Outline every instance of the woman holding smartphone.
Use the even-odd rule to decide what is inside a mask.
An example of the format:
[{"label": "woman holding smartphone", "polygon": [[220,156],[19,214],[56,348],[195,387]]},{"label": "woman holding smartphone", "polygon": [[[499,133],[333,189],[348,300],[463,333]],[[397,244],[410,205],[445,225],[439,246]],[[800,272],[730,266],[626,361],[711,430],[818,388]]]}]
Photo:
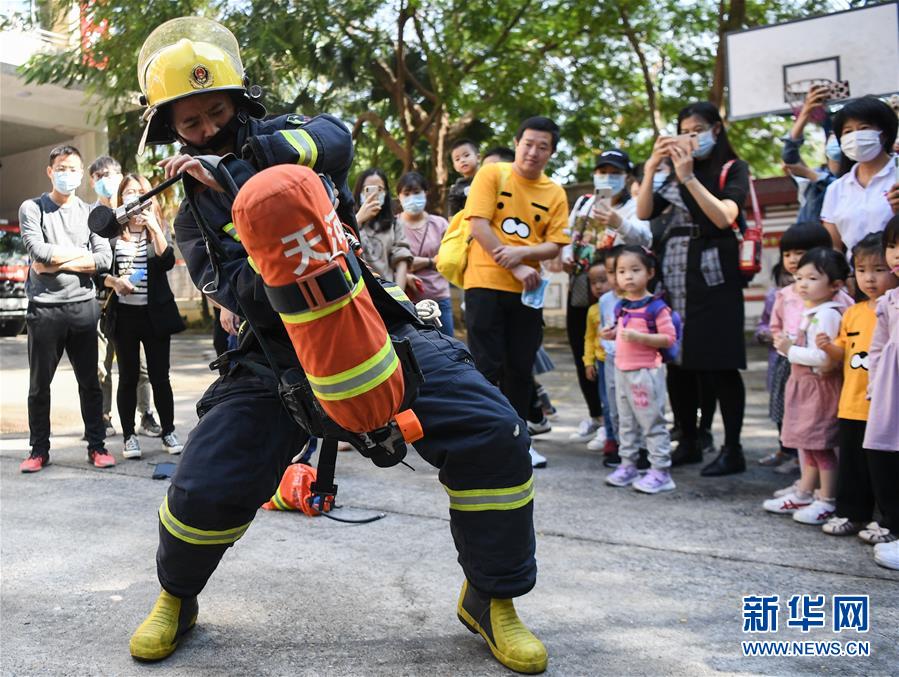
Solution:
[{"label": "woman holding smartphone", "polygon": [[377,168],[369,168],[361,173],[357,179],[354,190],[355,203],[359,206],[356,216],[365,261],[383,278],[395,281],[402,290],[406,287],[406,276],[413,259],[413,255],[405,239],[405,234],[402,223],[394,217],[390,199],[389,184],[385,173]]},{"label": "woman holding smartphone", "polygon": [[680,365],[670,365],[669,395],[681,429],[681,442],[672,455],[673,464],[702,462],[696,418],[701,398],[714,396],[720,408],[725,428],[725,442],[717,458],[702,469],[702,476],[719,476],[745,471],[745,462],[740,441],[745,404],[745,389],[739,370],[745,368],[743,278],[739,268],[738,241],[732,225],[738,221],[749,190],[749,165],[738,159],[729,142],[719,112],[711,102],[698,102],[683,108],[678,115],[678,137],[659,136],[645,165],[645,174],[652,177],[667,157],[675,170],[670,179],[655,190],[651,181],[643,181],[637,198],[636,213],[639,218],[653,219],[668,210],[666,229],[660,243],[661,262],[659,272],[668,303],[684,320]]},{"label": "woman holding smartphone", "polygon": [[[163,447],[170,454],[179,454],[183,447],[175,434],[173,394],[169,378],[171,335],[185,328],[165,273],[174,266],[175,256],[168,230],[157,202],[153,199],[148,209],[134,216],[122,227],[120,235],[110,242],[114,254],[112,271],[103,277],[103,284],[114,291],[106,314],[115,339],[119,369],[119,382],[117,392],[117,406],[123,429],[125,458],[141,458],[140,443],[134,429],[140,345],[144,345],[148,375],[161,422]],[[146,178],[137,174],[128,174],[122,179],[118,194],[119,205],[148,191],[152,188]]]}]

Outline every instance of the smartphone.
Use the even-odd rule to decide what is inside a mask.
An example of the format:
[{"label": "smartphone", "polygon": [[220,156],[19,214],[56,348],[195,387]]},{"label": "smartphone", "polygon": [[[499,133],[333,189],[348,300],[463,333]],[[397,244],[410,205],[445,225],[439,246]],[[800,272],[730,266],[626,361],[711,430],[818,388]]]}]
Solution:
[{"label": "smartphone", "polygon": [[612,191],[611,187],[604,187],[600,188],[596,188],[594,192],[595,200],[597,202],[602,200],[611,201],[612,195]]},{"label": "smartphone", "polygon": [[845,80],[830,83],[828,86],[828,101],[840,101],[850,98],[850,91],[849,82]]},{"label": "smartphone", "polygon": [[375,185],[368,185],[363,188],[362,193],[365,198],[375,193],[380,192],[380,187]]},{"label": "smartphone", "polygon": [[686,134],[681,134],[673,137],[674,143],[686,150],[689,154],[698,149],[698,136],[694,133],[690,133]]}]

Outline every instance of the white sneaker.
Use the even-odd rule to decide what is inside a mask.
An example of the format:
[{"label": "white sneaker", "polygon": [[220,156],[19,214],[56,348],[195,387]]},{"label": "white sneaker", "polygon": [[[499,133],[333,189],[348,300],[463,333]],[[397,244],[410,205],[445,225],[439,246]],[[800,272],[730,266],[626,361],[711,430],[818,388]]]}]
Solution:
[{"label": "white sneaker", "polygon": [[874,546],[874,560],[879,565],[890,569],[899,570],[899,541],[895,541],[888,543],[879,543]]},{"label": "white sneaker", "polygon": [[533,468],[545,468],[547,465],[547,459],[536,451],[532,445],[529,449],[529,453],[531,458]]},{"label": "white sneaker", "polygon": [[835,513],[835,505],[830,502],[816,499],[809,505],[794,512],[793,519],[798,522],[805,524],[816,525],[822,525],[830,519]]},{"label": "white sneaker", "polygon": [[527,423],[527,427],[529,435],[533,436],[546,433],[551,431],[552,427],[547,418],[544,416],[541,422],[536,423],[529,421]]},{"label": "white sneaker", "polygon": [[123,450],[123,457],[127,459],[137,459],[141,458],[141,449],[139,440],[136,434],[133,434],[125,439]]},{"label": "white sneaker", "polygon": [[182,453],[183,446],[178,439],[174,432],[170,432],[162,437],[163,447],[169,454],[176,455]]},{"label": "white sneaker", "polygon": [[584,419],[579,424],[577,432],[570,434],[569,441],[585,442],[589,441],[595,434],[597,430],[601,425],[592,419]]},{"label": "white sneaker", "polygon": [[606,434],[604,426],[600,426],[597,430],[593,438],[587,443],[586,448],[591,451],[603,451],[606,440]]},{"label": "white sneaker", "polygon": [[789,514],[806,507],[814,503],[812,497],[801,497],[793,492],[784,496],[765,500],[762,507],[767,511],[779,514]]}]

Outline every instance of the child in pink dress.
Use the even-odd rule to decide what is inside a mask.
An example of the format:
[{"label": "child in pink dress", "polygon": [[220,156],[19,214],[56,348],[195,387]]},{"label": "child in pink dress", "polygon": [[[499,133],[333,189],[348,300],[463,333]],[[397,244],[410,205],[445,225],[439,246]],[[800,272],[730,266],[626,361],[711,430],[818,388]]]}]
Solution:
[{"label": "child in pink dress", "polygon": [[[800,449],[801,477],[795,489],[786,495],[766,500],[762,506],[771,513],[792,514],[797,522],[819,525],[827,521],[835,512],[838,429],[837,413],[842,381],[842,373],[823,350],[816,345],[816,335],[825,333],[831,340],[838,335],[841,321],[841,309],[833,298],[849,275],[849,267],[844,256],[830,248],[818,247],[807,252],[800,261],[796,276],[795,289],[806,304],[796,341],[782,333],[775,335],[774,345],[780,353],[786,355],[791,365],[791,373],[786,385],[782,440],[785,446]],[[813,494],[820,481],[820,492],[816,499]]]},{"label": "child in pink dress", "polygon": [[[899,532],[899,289],[892,289],[879,299],[876,311],[877,322],[869,353],[869,382],[870,414],[863,445],[868,450],[885,452],[890,459],[891,477],[885,478],[884,491],[878,498],[883,516],[882,523],[894,533]],[[884,257],[894,275],[899,276],[899,216],[895,216],[888,222],[883,235]],[[881,543],[874,546],[874,559],[877,564],[892,569],[899,569],[899,540],[888,543]]]},{"label": "child in pink dress", "polygon": [[[790,226],[783,234],[780,241],[781,262],[785,275],[794,276],[806,252],[817,247],[832,247],[832,240],[826,229],[819,223],[800,222]],[[777,291],[769,322],[769,332],[772,337],[780,333],[795,341],[799,335],[805,303],[798,293],[796,282],[792,280]],[[786,383],[791,373],[791,365],[786,355],[779,353],[770,369],[770,387],[769,416],[777,425],[780,434],[784,413],[784,398]],[[796,450],[781,442],[780,447],[775,453],[763,458],[760,463],[769,466],[784,466],[777,471],[784,473],[796,471]],[[854,304],[853,299],[841,289],[832,298],[844,309]]]}]

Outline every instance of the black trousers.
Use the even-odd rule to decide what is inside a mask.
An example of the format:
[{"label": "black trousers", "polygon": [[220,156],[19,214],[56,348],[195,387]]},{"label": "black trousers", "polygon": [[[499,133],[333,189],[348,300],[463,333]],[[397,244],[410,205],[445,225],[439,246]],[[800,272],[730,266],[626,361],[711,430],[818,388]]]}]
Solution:
[{"label": "black trousers", "polygon": [[117,392],[117,407],[125,439],[134,433],[134,425],[137,402],[137,391],[140,373],[140,345],[143,344],[146,357],[147,371],[163,435],[174,431],[174,411],[173,394],[169,377],[171,336],[160,336],[154,333],[147,306],[134,306],[119,302],[114,334],[119,370],[119,380]]},{"label": "black trousers", "polygon": [[537,351],[542,341],[543,329],[542,311],[521,304],[521,294],[510,292],[478,288],[465,290],[466,318],[469,346],[477,367],[489,382],[499,387],[523,421],[528,418],[534,388],[532,374]]},{"label": "black trousers", "polygon": [[30,380],[28,399],[28,414],[32,454],[48,455],[50,447],[50,426],[51,384],[64,350],[68,356],[78,384],[79,397],[88,450],[104,449],[105,433],[102,408],[102,395],[97,370],[98,357],[97,326],[99,318],[99,306],[94,298],[85,301],[55,305],[29,304],[26,316],[28,331],[28,353]]},{"label": "black trousers", "polygon": [[589,381],[586,377],[585,366],[583,362],[587,314],[590,307],[579,308],[568,305],[566,309],[566,326],[568,339],[576,369],[578,381],[582,394],[587,405],[590,417],[596,418],[603,414],[602,407],[595,381]]},{"label": "black trousers", "polygon": [[711,426],[715,403],[719,404],[725,431],[725,445],[735,447],[739,445],[745,408],[745,388],[739,370],[690,370],[670,365],[668,381],[669,394],[676,419],[680,425],[684,440],[697,440],[697,410],[702,407],[702,424]]},{"label": "black trousers", "polygon": [[[422,425],[424,436],[414,447],[427,462],[440,469],[438,478],[449,496],[450,528],[464,574],[476,589],[493,597],[506,598],[524,595],[535,585],[536,575],[532,472],[527,431],[503,395],[480,374],[464,344],[433,329],[418,330],[406,325],[390,334],[409,339],[426,380],[412,406]],[[269,386],[240,366],[229,375],[219,378],[207,391],[197,406],[200,421],[190,434],[160,513],[157,571],[162,587],[178,597],[198,595],[225,553],[249,527],[261,504],[271,498],[292,455],[306,439],[306,433],[294,423]],[[401,469],[377,470],[387,482],[400,477]]]},{"label": "black trousers", "polygon": [[866,421],[839,419],[840,449],[837,484],[836,514],[854,521],[867,523],[872,520],[875,504],[882,514],[880,525],[895,532],[899,529],[899,453],[884,451],[863,449]]}]

